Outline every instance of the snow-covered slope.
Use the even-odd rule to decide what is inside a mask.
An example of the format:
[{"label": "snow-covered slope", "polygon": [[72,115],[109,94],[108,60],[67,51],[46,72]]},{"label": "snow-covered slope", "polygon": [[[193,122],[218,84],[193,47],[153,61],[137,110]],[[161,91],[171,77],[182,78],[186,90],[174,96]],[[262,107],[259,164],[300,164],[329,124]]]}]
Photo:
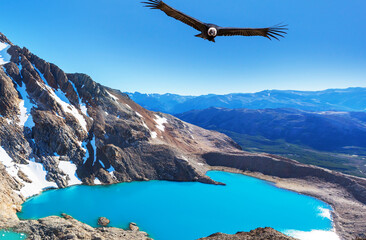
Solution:
[{"label": "snow-covered slope", "polygon": [[10,47],[10,45],[6,43],[0,42],[0,66],[5,64],[9,62],[11,57],[7,52],[7,51]]}]

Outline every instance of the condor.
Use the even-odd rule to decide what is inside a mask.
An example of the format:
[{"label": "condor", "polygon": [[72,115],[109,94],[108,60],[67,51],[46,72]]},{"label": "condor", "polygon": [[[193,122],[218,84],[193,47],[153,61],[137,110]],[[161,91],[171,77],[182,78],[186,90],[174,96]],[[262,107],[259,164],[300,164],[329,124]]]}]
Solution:
[{"label": "condor", "polygon": [[272,27],[264,28],[238,28],[222,27],[212,24],[204,23],[177,10],[164,3],[162,0],[147,0],[147,2],[141,2],[147,5],[145,6],[154,9],[158,9],[164,12],[169,16],[174,18],[192,27],[201,32],[195,36],[214,42],[217,36],[261,36],[270,39],[274,38],[279,40],[279,37],[283,37],[287,30],[286,25],[277,25]]}]

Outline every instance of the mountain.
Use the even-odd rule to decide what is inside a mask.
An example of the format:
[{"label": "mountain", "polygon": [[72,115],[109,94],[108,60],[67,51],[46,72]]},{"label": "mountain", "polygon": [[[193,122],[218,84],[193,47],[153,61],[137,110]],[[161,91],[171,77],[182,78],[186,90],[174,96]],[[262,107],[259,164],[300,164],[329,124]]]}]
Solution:
[{"label": "mountain", "polygon": [[[334,208],[337,233],[344,237],[362,236],[365,228],[366,180],[306,164],[282,157],[263,153],[253,153],[242,151],[239,145],[226,135],[215,131],[206,130],[182,121],[171,115],[146,110],[121,92],[96,83],[87,75],[78,73],[72,74],[66,73],[56,65],[48,62],[31,53],[27,48],[21,48],[11,43],[4,35],[0,34],[0,200],[0,229],[10,229],[28,234],[29,239],[147,239],[147,234],[139,231],[114,228],[93,228],[66,215],[49,217],[37,220],[20,220],[16,215],[25,199],[49,188],[61,188],[78,184],[95,185],[134,181],[160,180],[179,181],[197,181],[210,184],[220,184],[206,176],[206,172],[213,169],[221,169],[229,171],[246,171],[246,174],[260,174],[280,181],[291,181],[284,188],[293,190],[316,197],[331,204]],[[309,188],[299,188],[297,184],[309,186]]]},{"label": "mountain", "polygon": [[233,109],[240,108],[255,109],[278,108],[292,108],[309,111],[366,111],[366,88],[350,88],[346,89],[330,89],[322,91],[303,91],[281,90],[268,90],[256,93],[236,93],[224,95],[217,95],[213,94],[198,96],[184,96],[173,94],[143,94],[138,92],[132,93],[127,93],[133,101],[150,110],[163,112],[173,114],[181,113],[193,110],[200,110],[212,107],[219,107]]},{"label": "mountain", "polygon": [[207,129],[216,130],[227,134],[239,143],[244,150],[260,151],[264,151],[269,153],[278,154],[307,163],[316,165],[361,176],[366,176],[366,113],[362,112],[311,112],[293,109],[261,109],[263,110],[241,109],[210,108],[203,110],[197,110],[175,115],[180,119]]}]

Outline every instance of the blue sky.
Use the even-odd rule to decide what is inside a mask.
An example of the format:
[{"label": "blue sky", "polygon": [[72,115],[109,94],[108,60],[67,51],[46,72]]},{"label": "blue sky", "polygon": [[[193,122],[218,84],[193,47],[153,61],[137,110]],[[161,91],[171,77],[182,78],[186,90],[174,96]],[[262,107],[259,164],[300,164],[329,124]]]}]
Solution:
[{"label": "blue sky", "polygon": [[158,11],[143,8],[140,1],[132,0],[0,0],[0,30],[15,44],[29,48],[33,52],[46,60],[56,64],[67,72],[81,72],[86,73],[99,83],[124,91],[151,93],[172,93],[196,95],[210,93],[252,92],[269,89],[319,90],[329,88],[366,87],[366,5],[365,0],[276,0],[165,0],[168,4],[200,20],[223,26],[242,27],[267,27],[283,22],[289,24],[289,35],[280,42],[258,37],[218,37],[215,44],[192,36],[198,32]]}]

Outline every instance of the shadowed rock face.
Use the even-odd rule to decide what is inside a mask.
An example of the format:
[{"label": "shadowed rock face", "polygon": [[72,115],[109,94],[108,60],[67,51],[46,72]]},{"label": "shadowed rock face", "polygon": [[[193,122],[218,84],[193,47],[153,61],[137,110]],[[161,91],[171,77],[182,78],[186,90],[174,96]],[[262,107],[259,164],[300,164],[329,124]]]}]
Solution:
[{"label": "shadowed rock face", "polygon": [[270,240],[268,239],[275,240],[295,240],[295,238],[290,237],[279,232],[271,228],[267,227],[265,228],[260,228],[253,230],[249,232],[239,232],[233,235],[221,233],[216,233],[204,238],[198,239],[201,240]]}]

